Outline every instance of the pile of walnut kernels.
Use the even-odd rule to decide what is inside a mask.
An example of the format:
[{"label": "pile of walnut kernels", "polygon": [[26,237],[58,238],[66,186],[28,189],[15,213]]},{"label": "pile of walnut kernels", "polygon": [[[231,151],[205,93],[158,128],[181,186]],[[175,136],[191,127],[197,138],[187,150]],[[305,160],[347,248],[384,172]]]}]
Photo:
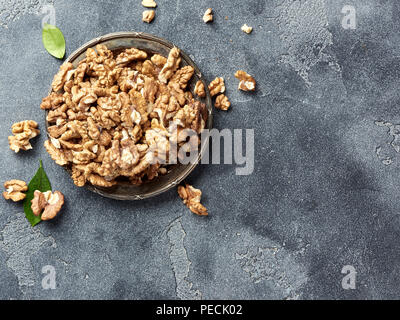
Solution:
[{"label": "pile of walnut kernels", "polygon": [[[192,129],[199,134],[204,128],[208,113],[205,105],[193,97],[190,91],[186,90],[195,70],[190,66],[180,67],[181,59],[179,49],[172,48],[167,58],[157,54],[150,56],[145,52],[135,48],[130,48],[115,54],[103,45],[97,45],[96,50],[89,48],[86,53],[86,58],[74,69],[71,63],[64,63],[52,82],[52,93],[42,100],[41,108],[49,111],[47,115],[49,140],[45,142],[45,148],[56,163],[63,166],[70,166],[72,170],[72,178],[76,186],[82,187],[88,182],[95,186],[110,187],[116,184],[119,177],[127,177],[132,184],[139,185],[145,180],[151,180],[167,171],[157,158],[162,159],[168,158],[169,148],[168,138],[173,134],[172,130]],[[175,133],[178,147],[185,143],[186,136],[180,141],[180,135]]]}]

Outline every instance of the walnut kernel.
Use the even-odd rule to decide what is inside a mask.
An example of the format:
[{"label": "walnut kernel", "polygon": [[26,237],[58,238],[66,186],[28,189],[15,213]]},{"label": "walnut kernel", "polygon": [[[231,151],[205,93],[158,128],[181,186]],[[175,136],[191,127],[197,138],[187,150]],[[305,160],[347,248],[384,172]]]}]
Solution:
[{"label": "walnut kernel", "polygon": [[41,213],[41,220],[50,220],[54,218],[61,209],[64,203],[64,195],[60,191],[56,191],[53,193],[50,191],[45,192],[41,192],[38,190],[34,190],[34,197],[31,201],[31,208],[34,214],[38,217]]},{"label": "walnut kernel", "polygon": [[155,17],[155,11],[153,10],[146,10],[145,12],[144,10],[142,17],[142,21],[147,23],[151,23]]},{"label": "walnut kernel", "polygon": [[11,199],[12,201],[16,202],[25,199],[26,195],[24,192],[28,190],[27,184],[23,181],[21,180],[17,180],[13,179],[15,180],[5,181],[4,186],[6,190],[7,191],[3,192],[3,197],[7,200]]},{"label": "walnut kernel", "polygon": [[203,19],[204,23],[212,22],[213,20],[213,12],[211,8],[208,8],[205,13],[204,12]]},{"label": "walnut kernel", "polygon": [[144,7],[153,8],[157,7],[157,3],[153,0],[143,0],[142,3],[142,4]]},{"label": "walnut kernel", "polygon": [[160,72],[158,78],[160,82],[165,83],[172,77],[175,72],[179,67],[181,60],[180,55],[180,51],[178,48],[174,47],[170,52],[168,56],[166,64],[164,66]]},{"label": "walnut kernel", "polygon": [[254,29],[246,24],[244,24],[241,28],[242,31],[248,34],[250,34],[252,31]]},{"label": "walnut kernel", "polygon": [[240,80],[239,84],[238,89],[244,91],[255,91],[256,86],[256,82],[255,79],[244,71],[243,70],[239,70],[235,73],[235,77]]},{"label": "walnut kernel", "polygon": [[227,111],[231,105],[230,101],[228,99],[224,94],[221,94],[216,98],[215,103],[215,107],[218,109],[222,110]]},{"label": "walnut kernel", "polygon": [[197,96],[202,98],[206,96],[204,83],[203,82],[199,80],[199,82],[198,80],[195,86],[194,92]]},{"label": "walnut kernel", "polygon": [[212,97],[220,93],[224,93],[225,91],[225,86],[224,79],[221,77],[217,77],[209,84],[208,88]]},{"label": "walnut kernel", "polygon": [[16,123],[12,125],[12,132],[15,136],[9,136],[8,138],[10,149],[17,153],[21,150],[28,150],[32,149],[32,147],[29,140],[37,136],[40,132],[38,125],[35,121],[31,120],[27,120]]},{"label": "walnut kernel", "polygon": [[194,213],[201,216],[207,216],[208,214],[207,209],[200,203],[202,194],[201,190],[197,189],[190,185],[186,184],[185,186],[179,186],[178,189],[178,193],[181,198],[188,208]]}]

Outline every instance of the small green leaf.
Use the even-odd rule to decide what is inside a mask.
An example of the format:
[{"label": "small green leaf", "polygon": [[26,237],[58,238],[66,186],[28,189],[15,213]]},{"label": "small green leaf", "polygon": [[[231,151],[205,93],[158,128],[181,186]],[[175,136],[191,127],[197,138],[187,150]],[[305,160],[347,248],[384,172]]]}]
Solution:
[{"label": "small green leaf", "polygon": [[50,54],[59,59],[63,58],[65,54],[65,40],[63,35],[61,31],[55,26],[45,23],[42,32],[42,40],[45,48]]},{"label": "small green leaf", "polygon": [[31,208],[31,201],[34,197],[34,190],[38,190],[42,192],[51,191],[51,185],[45,172],[42,165],[42,161],[40,159],[40,166],[35,175],[29,183],[28,186],[28,190],[26,194],[26,198],[24,200],[23,205],[25,214],[29,222],[30,222],[33,227],[41,221],[40,216],[35,216]]}]

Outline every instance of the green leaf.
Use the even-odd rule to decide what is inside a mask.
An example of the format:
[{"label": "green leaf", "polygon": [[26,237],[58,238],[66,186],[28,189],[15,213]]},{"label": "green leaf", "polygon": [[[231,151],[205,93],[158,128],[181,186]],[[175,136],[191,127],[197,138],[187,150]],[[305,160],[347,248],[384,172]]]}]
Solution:
[{"label": "green leaf", "polygon": [[65,54],[65,40],[63,35],[61,31],[55,26],[45,23],[42,32],[42,40],[45,48],[50,54],[59,59],[63,58]]},{"label": "green leaf", "polygon": [[28,186],[28,190],[26,194],[26,198],[24,200],[23,205],[25,214],[29,222],[30,222],[33,227],[41,221],[40,216],[35,216],[31,208],[31,201],[34,197],[34,190],[38,190],[42,192],[51,191],[51,185],[49,180],[44,170],[42,165],[42,161],[40,159],[40,166],[35,175],[29,183]]}]

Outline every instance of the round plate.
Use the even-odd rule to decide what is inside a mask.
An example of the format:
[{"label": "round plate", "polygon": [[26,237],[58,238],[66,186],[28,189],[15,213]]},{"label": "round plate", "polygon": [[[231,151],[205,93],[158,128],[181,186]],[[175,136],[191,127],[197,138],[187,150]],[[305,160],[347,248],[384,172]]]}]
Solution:
[{"label": "round plate", "polygon": [[[121,200],[140,200],[158,195],[176,186],[190,174],[200,161],[207,148],[209,139],[208,135],[201,143],[199,155],[195,161],[187,165],[179,164],[171,167],[166,175],[160,176],[151,181],[146,182],[139,186],[133,185],[127,182],[118,182],[118,184],[112,187],[106,188],[94,186],[88,183],[84,186],[90,190],[105,197]],[[166,40],[150,34],[135,32],[118,32],[105,35],[94,39],[86,43],[71,54],[65,61],[70,62],[77,68],[78,63],[86,57],[86,49],[93,48],[98,44],[102,44],[111,50],[115,50],[134,47],[152,54],[157,53],[167,57],[169,52],[175,45]],[[193,67],[195,72],[188,87],[194,96],[194,86],[198,80],[202,81],[205,87],[206,95],[205,99],[197,99],[205,103],[208,110],[208,118],[204,129],[212,129],[212,102],[206,81],[205,82],[199,69],[189,56],[181,50],[180,54],[182,59],[181,66],[189,65]],[[71,168],[65,167],[66,168],[71,174]],[[46,128],[48,124],[46,120]]]}]

